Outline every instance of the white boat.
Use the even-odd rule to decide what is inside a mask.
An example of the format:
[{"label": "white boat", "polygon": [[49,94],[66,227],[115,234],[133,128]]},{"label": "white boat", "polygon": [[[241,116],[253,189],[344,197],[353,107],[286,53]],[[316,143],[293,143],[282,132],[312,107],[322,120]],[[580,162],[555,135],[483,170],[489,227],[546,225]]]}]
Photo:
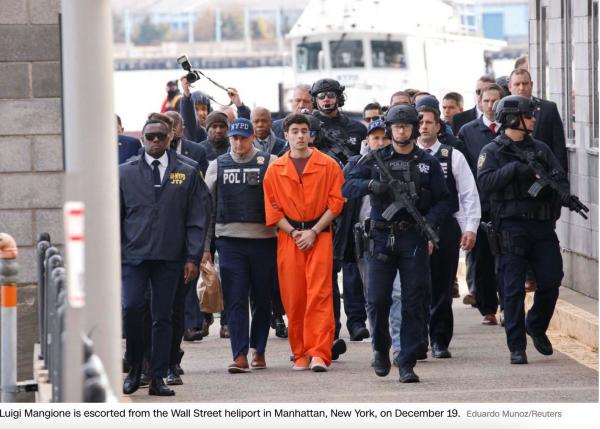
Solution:
[{"label": "white boat", "polygon": [[464,15],[465,6],[472,5],[474,1],[410,0],[311,0],[289,34],[292,50],[293,81],[285,85],[287,90],[299,83],[311,84],[318,79],[327,77],[336,79],[346,86],[347,101],[344,110],[359,112],[367,103],[375,101],[388,105],[391,93],[408,88],[423,90],[435,95],[440,99],[448,91],[456,91],[464,95],[467,108],[472,103],[475,81],[486,71],[484,52],[500,50],[507,42],[480,37],[474,22],[474,16]]}]

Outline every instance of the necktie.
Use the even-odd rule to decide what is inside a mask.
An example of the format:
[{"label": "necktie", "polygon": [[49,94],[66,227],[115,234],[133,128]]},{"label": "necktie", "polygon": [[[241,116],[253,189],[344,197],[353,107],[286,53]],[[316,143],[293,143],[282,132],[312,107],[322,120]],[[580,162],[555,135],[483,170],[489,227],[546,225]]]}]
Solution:
[{"label": "necktie", "polygon": [[155,195],[158,199],[159,193],[160,195],[161,181],[160,174],[158,166],[160,165],[160,161],[156,160],[155,159],[152,163],[153,169],[152,168],[153,183],[155,194]]},{"label": "necktie", "polygon": [[429,154],[432,154],[432,150],[428,148],[427,150],[426,148],[426,152]]},{"label": "necktie", "polygon": [[492,122],[489,127],[489,128],[494,136],[495,134],[496,136],[496,123],[494,122]]}]

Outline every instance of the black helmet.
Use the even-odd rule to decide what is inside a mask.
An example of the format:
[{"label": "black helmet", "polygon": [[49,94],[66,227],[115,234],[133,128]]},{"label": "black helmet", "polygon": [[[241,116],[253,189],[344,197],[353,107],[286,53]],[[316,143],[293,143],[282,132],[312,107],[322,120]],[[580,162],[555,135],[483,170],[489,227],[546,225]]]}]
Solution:
[{"label": "black helmet", "polygon": [[318,118],[313,115],[309,113],[305,113],[305,116],[309,119],[310,123],[310,128],[309,126],[310,131],[320,131],[321,129],[321,122]]},{"label": "black helmet", "polygon": [[412,134],[410,138],[413,139],[419,137],[419,119],[417,110],[411,105],[407,104],[398,104],[391,107],[387,112],[385,116],[385,123],[388,128],[395,123],[405,123],[413,125]]},{"label": "black helmet", "polygon": [[317,94],[330,91],[337,93],[337,107],[341,107],[344,105],[345,99],[343,95],[344,89],[345,91],[345,86],[341,85],[337,80],[328,78],[324,78],[314,82],[310,90],[310,93],[313,99],[313,107],[317,109],[316,98]]},{"label": "black helmet", "polygon": [[520,129],[523,115],[533,116],[538,107],[536,103],[529,98],[522,96],[515,96],[511,95],[503,98],[497,102],[495,108],[496,120],[501,123],[503,128]]}]

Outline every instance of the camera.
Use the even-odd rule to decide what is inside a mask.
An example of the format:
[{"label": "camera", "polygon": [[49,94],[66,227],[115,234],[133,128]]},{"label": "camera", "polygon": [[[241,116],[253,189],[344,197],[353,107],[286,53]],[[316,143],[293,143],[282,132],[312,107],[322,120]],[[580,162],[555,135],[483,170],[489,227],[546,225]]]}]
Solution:
[{"label": "camera", "polygon": [[193,83],[199,80],[200,80],[200,75],[198,71],[192,69],[192,66],[188,59],[186,55],[183,55],[177,58],[177,62],[181,65],[184,70],[188,72],[189,73],[185,76],[189,84]]}]

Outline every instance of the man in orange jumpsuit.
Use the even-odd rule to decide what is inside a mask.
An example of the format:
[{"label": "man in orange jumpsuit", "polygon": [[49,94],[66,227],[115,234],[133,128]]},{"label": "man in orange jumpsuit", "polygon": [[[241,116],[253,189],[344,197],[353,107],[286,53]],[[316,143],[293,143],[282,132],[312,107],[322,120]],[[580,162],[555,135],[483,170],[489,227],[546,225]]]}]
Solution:
[{"label": "man in orange jumpsuit", "polygon": [[292,114],[284,119],[284,135],[290,146],[290,151],[272,163],[267,170],[264,180],[266,225],[279,227],[277,256],[279,280],[282,300],[289,322],[289,341],[294,357],[294,370],[310,369],[316,372],[326,371],[331,362],[331,351],[334,335],[334,320],[331,282],[333,267],[333,252],[331,222],[341,213],[344,202],[341,192],[343,174],[336,161],[319,151],[308,146],[310,121],[303,114]]}]

